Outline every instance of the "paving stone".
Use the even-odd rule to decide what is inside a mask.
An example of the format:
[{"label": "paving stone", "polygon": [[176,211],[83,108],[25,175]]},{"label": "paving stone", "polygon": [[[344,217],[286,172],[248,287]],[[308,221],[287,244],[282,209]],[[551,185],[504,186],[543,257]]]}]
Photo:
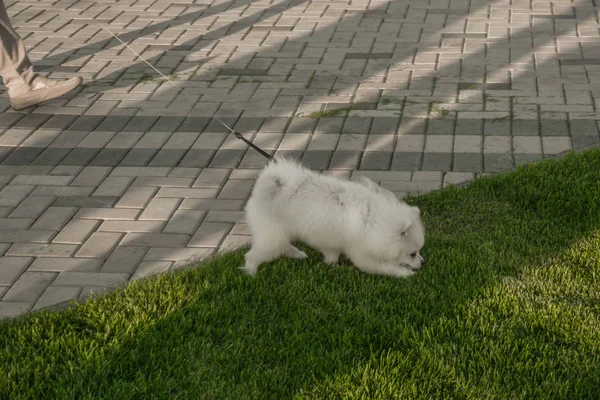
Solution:
[{"label": "paving stone", "polygon": [[218,198],[227,199],[246,199],[249,197],[252,190],[254,186],[254,182],[250,181],[238,180],[231,180],[226,182],[219,194]]},{"label": "paving stone", "polygon": [[130,186],[127,190],[116,205],[117,208],[143,208],[146,206],[157,190],[157,188],[153,187],[144,187]]},{"label": "paving stone", "polygon": [[242,211],[230,211],[210,210],[207,214],[203,223],[208,222],[225,222],[232,223],[245,222],[245,213]]},{"label": "paving stone", "polygon": [[518,166],[522,164],[538,161],[542,159],[543,157],[541,153],[531,153],[527,154],[514,154],[514,158],[515,166]]},{"label": "paving stone", "polygon": [[93,272],[99,270],[102,261],[98,259],[80,258],[58,258],[48,257],[46,258],[36,258],[27,271],[48,272],[79,271]]},{"label": "paving stone", "polygon": [[129,150],[123,159],[121,159],[118,165],[125,167],[140,167],[147,166],[159,150],[157,149],[134,148]]},{"label": "paving stone", "polygon": [[58,274],[51,272],[24,272],[3,297],[3,301],[24,302],[35,302],[55,279]]},{"label": "paving stone", "polygon": [[188,210],[200,210],[233,211],[242,210],[244,200],[213,199],[190,199],[184,199],[179,208]]},{"label": "paving stone", "polygon": [[568,124],[566,120],[557,120],[541,119],[541,132],[542,136],[569,136],[569,131]]},{"label": "paving stone", "polygon": [[104,116],[98,116],[84,115],[78,117],[74,123],[68,127],[68,130],[79,131],[91,131],[95,130],[106,117]]},{"label": "paving stone", "polygon": [[483,156],[479,153],[455,153],[454,155],[452,171],[457,172],[482,172],[483,168]]},{"label": "paving stone", "polygon": [[513,162],[512,155],[504,153],[505,154],[484,154],[484,172],[497,172],[506,170],[514,167]]},{"label": "paving stone", "polygon": [[362,160],[360,166],[360,170],[388,170],[391,163],[392,157],[393,152],[373,151],[368,151],[363,153]]},{"label": "paving stone", "polygon": [[392,161],[391,170],[396,171],[408,171],[419,170],[421,163],[423,154],[419,152],[396,152],[393,154]]},{"label": "paving stone", "polygon": [[66,196],[64,197],[58,196],[53,205],[57,207],[87,207],[91,208],[112,207],[116,202],[118,198],[116,197],[105,197],[97,196],[93,197],[85,196]]},{"label": "paving stone", "polygon": [[444,174],[440,171],[415,171],[412,177],[412,181],[417,182],[441,182]]},{"label": "paving stone", "polygon": [[451,185],[455,185],[470,181],[474,179],[475,174],[471,172],[449,172],[444,175],[443,184],[443,188]]},{"label": "paving stone", "polygon": [[165,224],[165,222],[161,221],[116,221],[104,221],[98,229],[98,232],[160,232]]},{"label": "paving stone", "polygon": [[32,262],[33,258],[29,257],[5,256],[0,258],[0,285],[12,285],[16,281]]},{"label": "paving stone", "polygon": [[3,188],[0,192],[0,206],[15,207],[19,205],[32,191],[35,187],[31,185],[13,185],[9,184]]},{"label": "paving stone", "polygon": [[345,121],[344,125],[342,129],[342,134],[365,134],[369,133],[371,126],[372,122],[372,118],[356,117],[348,117]]},{"label": "paving stone", "polygon": [[100,222],[95,219],[91,220],[81,219],[72,219],[56,236],[53,240],[53,243],[72,244],[81,244],[85,242],[91,233],[95,231]]},{"label": "paving stone", "polygon": [[416,152],[422,152],[424,148],[425,139],[425,135],[407,135],[403,136],[399,136],[396,141],[395,152],[407,153]]},{"label": "paving stone", "polygon": [[0,242],[11,243],[48,243],[55,233],[54,231],[44,230],[15,230],[0,230]]},{"label": "paving stone", "polygon": [[510,153],[512,145],[511,144],[511,136],[486,136],[484,139],[483,152],[487,154],[492,153]]},{"label": "paving stone", "polygon": [[95,157],[91,160],[90,165],[95,166],[118,166],[121,160],[125,157],[129,150],[121,148],[104,148],[97,153]]},{"label": "paving stone", "polygon": [[423,154],[423,159],[422,163],[421,170],[428,171],[445,171],[443,172],[451,171],[452,159],[452,153],[444,153],[440,152],[432,153],[427,153],[427,152]]},{"label": "paving stone", "polygon": [[[211,118],[203,117],[187,117],[177,129],[177,131],[194,132],[201,132],[207,130],[207,126],[212,120]],[[235,123],[230,120],[228,121],[224,120],[225,123]],[[211,125],[211,129],[216,125]],[[219,129],[223,129],[222,127]]]},{"label": "paving stone", "polygon": [[542,154],[541,138],[538,136],[513,136],[513,152],[519,154]]},{"label": "paving stone", "polygon": [[43,166],[52,165],[59,165],[64,158],[70,153],[72,149],[68,148],[46,148],[33,160],[29,163],[32,165],[45,165]]},{"label": "paving stone", "polygon": [[577,150],[584,149],[590,146],[597,145],[600,143],[600,141],[597,137],[589,136],[575,136],[571,138],[572,149]]},{"label": "paving stone", "polygon": [[77,299],[82,289],[83,288],[77,287],[71,287],[51,286],[46,289],[33,308],[33,310],[37,310],[56,305],[62,303]]},{"label": "paving stone", "polygon": [[150,249],[146,255],[143,261],[163,261],[188,262],[198,261],[211,256],[215,250],[214,248],[204,248],[200,247],[190,248],[174,248],[156,247]]},{"label": "paving stone", "polygon": [[29,311],[32,307],[34,303],[28,302],[18,302],[0,301],[0,318],[4,318],[3,319],[16,317],[20,315]]},{"label": "paving stone", "polygon": [[185,247],[190,238],[189,235],[180,234],[154,233],[127,233],[121,242],[121,246],[159,247]]},{"label": "paving stone", "polygon": [[318,150],[308,151],[304,152],[302,159],[302,164],[308,168],[315,170],[320,170],[327,169],[332,155],[332,151]]},{"label": "paving stone", "polygon": [[30,196],[33,197],[45,197],[49,201],[51,197],[58,196],[56,197],[65,196],[88,196],[94,191],[95,187],[91,187],[55,186],[44,186],[38,185],[33,191]]},{"label": "paving stone", "polygon": [[44,149],[40,147],[20,147],[13,150],[2,162],[3,165],[29,165],[41,154]]},{"label": "paving stone", "polygon": [[180,209],[175,212],[163,230],[163,233],[193,234],[205,215],[207,211],[199,210],[184,210]]},{"label": "paving stone", "polygon": [[51,118],[51,115],[45,114],[41,114],[33,113],[29,114],[14,123],[13,128],[21,128],[26,129],[28,128],[33,129],[37,129],[41,127],[45,122]]},{"label": "paving stone", "polygon": [[83,169],[78,175],[71,183],[72,186],[99,186],[109,174],[112,168],[108,167],[88,166]]},{"label": "paving stone", "polygon": [[158,116],[134,116],[121,131],[128,132],[126,131],[135,132],[148,132],[155,124],[159,118]]},{"label": "paving stone", "polygon": [[111,131],[118,132],[123,130],[127,124],[131,121],[132,117],[128,116],[108,116],[97,126],[93,128],[98,131]]},{"label": "paving stone", "polygon": [[222,253],[239,249],[243,247],[251,245],[252,240],[250,236],[240,235],[231,235],[231,234],[226,237],[221,246],[220,252]]},{"label": "paving stone", "polygon": [[116,248],[105,262],[100,271],[103,272],[113,273],[117,272],[131,274],[135,272],[148,250],[146,247],[122,246]]},{"label": "paving stone", "polygon": [[186,118],[185,117],[167,116],[161,116],[152,126],[150,130],[151,132],[155,131],[160,132],[174,132],[182,125]]},{"label": "paving stone", "polygon": [[50,118],[41,126],[43,129],[64,130],[68,128],[72,124],[77,120],[77,116],[71,115],[55,115]]},{"label": "paving stone", "polygon": [[86,286],[109,287],[117,287],[124,283],[128,278],[130,274],[123,273],[91,272],[67,272],[63,272],[59,273],[52,286],[72,286],[79,287]]},{"label": "paving stone", "polygon": [[16,113],[7,112],[0,114],[0,128],[10,128],[14,126],[20,119],[24,118],[25,114],[20,113]]},{"label": "paving stone", "polygon": [[584,137],[591,136],[597,138],[599,134],[598,131],[598,126],[596,121],[588,120],[572,120],[568,123],[570,123],[570,130],[571,136],[576,137]]},{"label": "paving stone", "polygon": [[246,150],[237,150],[221,149],[216,152],[209,165],[210,168],[236,168],[240,162]]},{"label": "paving stone", "polygon": [[449,135],[433,135],[431,136],[427,135],[425,142],[425,153],[451,153],[453,148],[454,137]]},{"label": "paving stone", "polygon": [[483,131],[483,120],[473,119],[458,119],[456,123],[455,132],[456,135],[481,135]]},{"label": "paving stone", "polygon": [[167,149],[163,148],[157,152],[148,165],[150,166],[165,167],[172,167],[177,166],[187,152],[187,150],[183,149]]},{"label": "paving stone", "polygon": [[168,167],[118,167],[113,169],[110,175],[113,176],[138,177],[166,177],[172,168]]},{"label": "paving stone", "polygon": [[156,195],[159,199],[161,197],[168,198],[215,198],[218,192],[218,189],[196,188],[176,188],[162,187]]},{"label": "paving stone", "polygon": [[60,163],[60,165],[71,165],[78,166],[87,165],[101,150],[97,148],[74,148]]},{"label": "paving stone", "polygon": [[357,169],[362,152],[358,151],[354,151],[338,150],[333,153],[330,163],[329,169],[333,169],[352,170]]},{"label": "paving stone", "polygon": [[317,125],[314,131],[315,133],[330,134],[337,134],[341,133],[343,127],[345,119],[340,117],[325,117],[323,118],[319,118]]},{"label": "paving stone", "polygon": [[[261,169],[267,165],[268,160],[264,158],[264,156],[256,152],[246,152],[242,160],[238,166],[238,168],[242,168],[244,169],[248,168],[253,169]],[[269,154],[272,154],[272,151],[270,151]]]},{"label": "paving stone", "polygon": [[[25,230],[33,224],[35,220],[34,218],[0,218],[0,235],[2,235],[1,231]],[[8,215],[11,212],[7,212]]]},{"label": "paving stone", "polygon": [[177,208],[181,200],[178,198],[159,198],[157,197],[152,200],[141,215],[139,220],[168,220]]},{"label": "paving stone", "polygon": [[535,136],[539,135],[539,125],[537,120],[520,120],[516,119],[512,121],[512,134],[516,136]]},{"label": "paving stone", "polygon": [[454,126],[455,123],[454,120],[446,119],[430,119],[427,129],[427,135],[452,135],[455,129]]},{"label": "paving stone", "polygon": [[[9,218],[38,218],[52,203],[56,199],[52,196],[39,196],[31,195],[26,198],[20,202],[19,206],[15,208],[13,212],[9,216]],[[35,194],[36,188],[33,193]]]},{"label": "paving stone", "polygon": [[97,189],[93,192],[92,196],[115,196],[117,197],[122,195],[127,189],[131,183],[135,179],[132,177],[107,177]]},{"label": "paving stone", "polygon": [[113,220],[134,220],[139,215],[140,211],[137,209],[113,208],[81,208],[75,216],[74,218],[90,219]]},{"label": "paving stone", "polygon": [[511,121],[507,120],[485,120],[484,127],[484,135],[488,135],[507,136],[511,134]]},{"label": "paving stone", "polygon": [[393,134],[397,133],[397,130],[400,123],[400,118],[390,117],[377,117],[373,119],[373,121],[370,130],[370,134]]},{"label": "paving stone", "polygon": [[187,247],[217,247],[229,232],[233,225],[229,223],[217,223],[203,222],[198,229],[195,234],[190,240]]},{"label": "paving stone", "polygon": [[178,165],[181,167],[196,167],[203,168],[207,167],[213,158],[216,152],[214,150],[206,149],[190,149],[185,155]]},{"label": "paving stone", "polygon": [[81,248],[77,253],[77,257],[86,257],[100,259],[106,258],[123,237],[123,233],[103,232],[95,232],[87,239]]},{"label": "paving stone", "polygon": [[171,267],[173,263],[168,261],[145,261],[140,263],[137,269],[133,275],[131,279],[140,279],[163,273],[167,272]]},{"label": "paving stone", "polygon": [[571,141],[569,137],[542,137],[542,145],[543,153],[547,155],[550,154],[554,155],[571,149]]}]

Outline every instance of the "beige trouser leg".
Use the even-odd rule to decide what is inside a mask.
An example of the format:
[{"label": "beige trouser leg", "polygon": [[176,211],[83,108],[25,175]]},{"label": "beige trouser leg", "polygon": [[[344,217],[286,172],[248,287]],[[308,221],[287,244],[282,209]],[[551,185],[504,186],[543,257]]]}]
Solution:
[{"label": "beige trouser leg", "polygon": [[0,0],[0,73],[8,90],[10,96],[16,96],[24,93],[31,89],[34,80],[37,76],[27,55],[24,44],[10,22],[3,0]]}]

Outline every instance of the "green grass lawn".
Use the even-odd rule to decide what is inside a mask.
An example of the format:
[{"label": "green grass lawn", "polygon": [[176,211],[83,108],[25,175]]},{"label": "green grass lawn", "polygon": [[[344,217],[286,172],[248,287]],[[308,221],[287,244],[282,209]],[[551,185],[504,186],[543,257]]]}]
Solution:
[{"label": "green grass lawn", "polygon": [[464,188],[444,190],[409,200],[421,207],[427,233],[423,254],[428,263],[422,272],[406,281],[365,275],[345,263],[336,268],[321,264],[319,255],[309,250],[310,259],[299,261],[281,260],[261,268],[255,279],[238,271],[244,256],[240,251],[213,260],[198,268],[143,281],[61,312],[42,312],[0,324],[0,397],[24,399],[289,399],[414,399],[584,399],[600,399],[600,151],[595,150],[522,168],[509,174],[478,180]]}]

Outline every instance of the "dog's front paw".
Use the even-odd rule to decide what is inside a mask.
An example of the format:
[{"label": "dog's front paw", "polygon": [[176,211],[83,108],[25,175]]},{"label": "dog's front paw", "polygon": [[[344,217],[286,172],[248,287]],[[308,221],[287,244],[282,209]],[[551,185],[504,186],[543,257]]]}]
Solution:
[{"label": "dog's front paw", "polygon": [[323,251],[324,261],[325,263],[331,265],[335,265],[337,264],[339,260],[340,254],[335,252],[329,252],[325,251],[324,253]]},{"label": "dog's front paw", "polygon": [[257,272],[257,267],[250,266],[247,264],[238,268],[243,271],[247,274],[251,276],[255,276]]},{"label": "dog's front paw", "polygon": [[416,271],[413,270],[409,268],[403,267],[399,267],[397,270],[397,272],[396,277],[401,278],[407,278],[412,276],[416,274]]}]

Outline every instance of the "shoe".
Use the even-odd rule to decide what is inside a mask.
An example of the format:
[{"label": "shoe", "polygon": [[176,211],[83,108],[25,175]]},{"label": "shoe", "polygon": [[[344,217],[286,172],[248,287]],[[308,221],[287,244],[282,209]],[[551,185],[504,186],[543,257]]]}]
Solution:
[{"label": "shoe", "polygon": [[43,78],[30,90],[20,95],[10,98],[10,102],[13,109],[18,111],[19,110],[25,109],[45,101],[59,97],[71,91],[81,84],[83,80],[81,77],[75,77],[64,81],[51,80]]}]

